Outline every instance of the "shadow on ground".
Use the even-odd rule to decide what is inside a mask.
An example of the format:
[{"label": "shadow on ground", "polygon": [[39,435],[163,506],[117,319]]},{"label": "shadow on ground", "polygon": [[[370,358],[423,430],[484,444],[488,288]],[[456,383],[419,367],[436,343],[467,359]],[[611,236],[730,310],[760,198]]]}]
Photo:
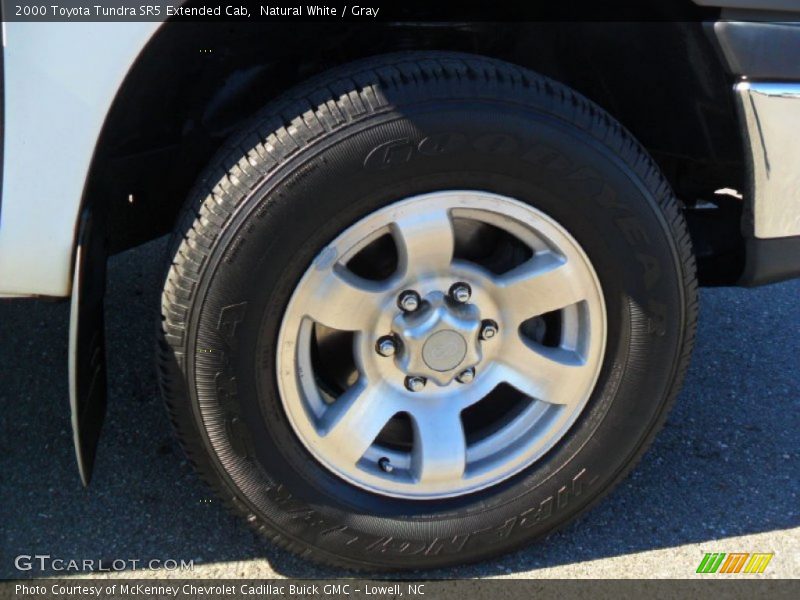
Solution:
[{"label": "shadow on ground", "polygon": [[[221,508],[197,479],[173,439],[156,384],[152,341],[157,290],[165,244],[163,239],[111,259],[108,304],[110,407],[91,489],[80,487],[72,452],[67,393],[66,351],[68,303],[17,301],[0,304],[0,577],[40,576],[48,573],[15,571],[13,558],[20,554],[45,554],[70,559],[184,559],[200,564],[262,559],[263,570],[248,569],[247,576],[319,577],[343,574],[304,563],[258,538]],[[467,577],[522,571],[747,534],[800,526],[797,436],[800,429],[800,280],[755,290],[715,289],[702,291],[700,326],[695,354],[686,385],[667,424],[636,470],[607,500],[583,518],[542,543],[496,561],[458,570],[458,576]],[[242,573],[222,569],[219,574],[234,578]]]}]

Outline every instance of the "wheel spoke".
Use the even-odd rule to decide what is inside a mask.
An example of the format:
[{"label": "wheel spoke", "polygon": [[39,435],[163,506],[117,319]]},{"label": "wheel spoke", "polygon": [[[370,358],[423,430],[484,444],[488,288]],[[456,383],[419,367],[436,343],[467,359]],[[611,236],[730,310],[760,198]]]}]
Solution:
[{"label": "wheel spoke", "polygon": [[498,280],[503,305],[512,312],[517,324],[529,318],[567,307],[586,298],[586,290],[591,288],[594,282],[586,281],[583,271],[575,267],[574,261],[565,261],[549,253],[544,255],[535,257],[501,276]]},{"label": "wheel spoke", "polygon": [[418,276],[430,273],[436,273],[449,268],[453,258],[455,244],[453,227],[447,209],[413,213],[404,215],[395,221],[393,228],[398,247],[401,271],[407,276],[412,273]]},{"label": "wheel spoke", "polygon": [[452,481],[461,479],[464,473],[466,460],[466,440],[459,412],[452,407],[427,406],[411,415],[414,433],[414,446],[412,456],[412,470],[418,482],[424,483]]},{"label": "wheel spoke", "polygon": [[360,278],[345,269],[334,266],[316,274],[317,280],[309,287],[315,291],[307,305],[307,316],[330,328],[346,331],[358,331],[366,329],[373,323],[379,311],[386,292],[386,285]]},{"label": "wheel spoke", "polygon": [[350,464],[355,464],[364,454],[386,424],[399,410],[391,391],[381,386],[375,386],[359,381],[345,392],[324,414],[320,429],[320,444],[325,446],[325,451]]},{"label": "wheel spoke", "polygon": [[498,378],[514,387],[531,398],[553,404],[568,405],[581,400],[583,389],[586,384],[586,372],[589,368],[576,352],[559,348],[541,347],[534,349],[517,335],[507,341],[506,351],[502,355],[498,364],[499,371]]}]

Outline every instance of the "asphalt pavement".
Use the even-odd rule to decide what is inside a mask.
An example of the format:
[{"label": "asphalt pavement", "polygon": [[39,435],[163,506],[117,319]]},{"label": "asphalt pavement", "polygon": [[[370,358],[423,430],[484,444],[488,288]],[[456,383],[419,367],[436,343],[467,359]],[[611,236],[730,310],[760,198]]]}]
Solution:
[{"label": "asphalt pavement", "polygon": [[[18,555],[46,554],[67,560],[194,561],[193,572],[155,570],[146,576],[239,577],[331,577],[346,573],[313,566],[259,539],[218,504],[195,475],[174,440],[156,383],[153,348],[154,316],[165,245],[162,239],[112,258],[108,285],[109,408],[91,488],[81,488],[73,455],[67,395],[67,350],[68,304],[25,300],[0,302],[0,578],[35,577],[60,574],[52,570],[19,571],[13,566]],[[549,539],[498,560],[454,570],[423,574],[428,577],[693,577],[704,552],[775,552],[763,577],[800,577],[800,280],[754,289],[702,289],[700,325],[693,361],[683,390],[663,431],[632,475],[595,509]]]}]

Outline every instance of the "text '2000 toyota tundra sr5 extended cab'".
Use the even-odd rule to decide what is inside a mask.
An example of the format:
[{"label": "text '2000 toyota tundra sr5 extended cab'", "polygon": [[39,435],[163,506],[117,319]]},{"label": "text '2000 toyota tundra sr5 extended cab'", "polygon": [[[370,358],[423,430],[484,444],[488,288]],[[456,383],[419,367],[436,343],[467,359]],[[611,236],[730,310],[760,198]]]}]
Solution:
[{"label": "text '2000 toyota tundra sr5 extended cab'", "polygon": [[3,33],[2,197],[0,201],[0,296],[70,299],[69,385],[75,446],[81,477],[88,484],[107,400],[103,308],[106,257],[172,231],[156,338],[161,388],[183,447],[200,473],[231,508],[265,536],[290,550],[325,563],[352,568],[417,569],[484,559],[545,535],[585,510],[628,473],[662,424],[687,368],[696,325],[698,285],[760,285],[800,275],[800,5],[787,0],[698,0],[673,3],[664,18],[643,22],[431,21],[409,9],[395,20],[275,21],[133,20],[103,23],[8,20]]}]

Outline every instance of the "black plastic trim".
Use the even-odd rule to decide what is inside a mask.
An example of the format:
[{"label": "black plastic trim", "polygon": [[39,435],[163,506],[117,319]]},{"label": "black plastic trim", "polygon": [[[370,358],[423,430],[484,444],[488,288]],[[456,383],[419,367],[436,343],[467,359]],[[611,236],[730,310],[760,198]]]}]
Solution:
[{"label": "black plastic trim", "polygon": [[[800,80],[800,22],[785,23],[746,22],[740,21],[719,21],[714,24],[714,33],[730,71],[735,75],[745,76],[755,80]],[[795,16],[800,21],[800,12]]]},{"label": "black plastic trim", "polygon": [[737,285],[748,287],[753,287],[790,279],[800,277],[800,236],[767,239],[751,238],[746,239],[746,251],[745,268]]},{"label": "black plastic trim", "polygon": [[99,439],[106,412],[107,398],[107,377],[104,314],[104,299],[106,284],[106,252],[104,215],[102,211],[95,214],[87,207],[81,213],[75,258],[70,320],[69,353],[71,419],[76,457],[82,483],[88,487],[92,473]]},{"label": "black plastic trim", "polygon": [[785,11],[787,12],[800,11],[800,2],[797,0],[693,0],[694,3],[701,6],[728,9],[752,10],[757,11]]}]

